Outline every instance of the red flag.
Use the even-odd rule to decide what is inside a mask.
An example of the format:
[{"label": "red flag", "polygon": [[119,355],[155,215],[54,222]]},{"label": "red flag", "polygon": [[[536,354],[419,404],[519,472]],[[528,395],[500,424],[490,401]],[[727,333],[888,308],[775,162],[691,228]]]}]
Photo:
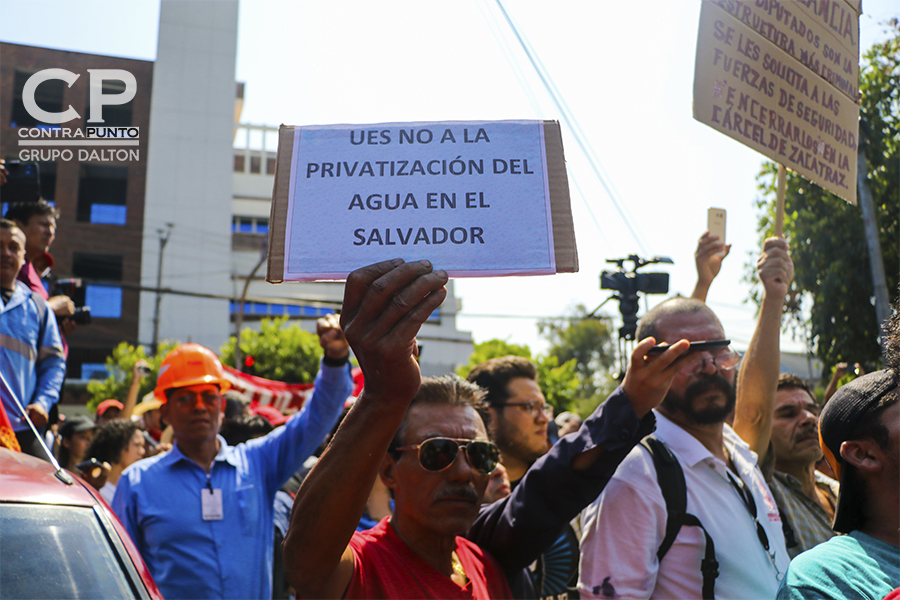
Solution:
[{"label": "red flag", "polygon": [[21,451],[21,450],[10,421],[3,405],[0,402],[0,446],[16,451]]}]

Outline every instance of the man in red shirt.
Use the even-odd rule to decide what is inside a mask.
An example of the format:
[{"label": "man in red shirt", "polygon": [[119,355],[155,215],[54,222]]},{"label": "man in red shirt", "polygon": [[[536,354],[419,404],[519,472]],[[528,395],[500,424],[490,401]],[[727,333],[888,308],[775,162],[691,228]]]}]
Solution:
[{"label": "man in red shirt", "polygon": [[[489,477],[499,461],[499,451],[488,439],[487,430],[477,410],[483,391],[455,376],[422,379],[416,358],[418,329],[446,297],[447,273],[433,270],[430,261],[405,262],[398,258],[359,269],[348,276],[340,323],[365,375],[365,388],[316,465],[306,477],[298,493],[283,546],[286,577],[303,598],[512,598],[505,571],[482,547],[463,538],[475,521]],[[634,409],[628,408],[635,423],[661,401],[677,371],[686,365],[688,343],[682,339],[655,360],[639,360],[655,342],[650,337],[637,346],[624,385]],[[355,532],[376,476],[384,482],[395,498],[394,514],[367,532]],[[599,444],[578,453],[564,468],[584,469],[615,454]],[[613,462],[611,472],[639,437]]]},{"label": "man in red shirt", "polygon": [[58,211],[54,206],[43,200],[35,202],[22,202],[10,204],[4,217],[15,222],[25,234],[26,244],[25,263],[16,278],[27,285],[31,290],[45,299],[57,318],[65,349],[67,355],[67,345],[64,339],[75,331],[76,325],[69,317],[74,314],[75,306],[69,296],[61,295],[50,297],[42,282],[43,267],[40,272],[34,266],[39,261],[45,261],[50,247],[55,239],[55,234],[57,227]]},{"label": "man in red shirt", "polygon": [[[477,546],[461,537],[476,519],[482,495],[499,457],[474,406],[481,399],[480,389],[457,378],[426,379],[421,390],[415,336],[421,325],[446,296],[447,273],[433,270],[428,261],[405,263],[397,261],[376,264],[353,272],[347,280],[341,324],[366,376],[365,388],[327,450],[305,480],[297,496],[284,546],[285,573],[299,596],[321,598],[511,598],[511,593],[499,564]],[[366,533],[354,533],[374,481],[379,474],[395,498],[394,514]]]}]

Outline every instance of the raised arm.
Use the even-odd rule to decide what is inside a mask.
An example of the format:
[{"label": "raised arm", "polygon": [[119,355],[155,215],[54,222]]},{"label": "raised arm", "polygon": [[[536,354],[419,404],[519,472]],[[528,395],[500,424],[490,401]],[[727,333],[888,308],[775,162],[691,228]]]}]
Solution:
[{"label": "raised arm", "polygon": [[839,381],[849,370],[849,365],[843,361],[835,365],[833,373],[828,385],[825,390],[824,395],[824,403],[827,403],[837,390]]},{"label": "raised arm", "polygon": [[447,275],[442,271],[435,272],[428,261],[407,263],[396,258],[351,272],[346,284],[341,324],[365,377],[365,389],[335,435],[326,451],[306,478],[298,492],[284,544],[284,560],[286,577],[302,597],[341,598],[350,582],[354,571],[353,555],[348,545],[363,512],[368,496],[390,443],[421,383],[421,377],[416,357],[417,347],[415,337],[420,327],[445,298]]},{"label": "raised arm", "polygon": [[244,447],[248,453],[253,453],[261,459],[260,466],[264,470],[269,493],[275,494],[293,474],[297,472],[334,427],[340,417],[345,402],[354,386],[348,365],[350,348],[341,328],[337,315],[333,313],[317,320],[316,330],[324,355],[314,382],[313,392],[300,412],[289,419],[286,424],[266,436],[247,442]]},{"label": "raised arm", "polygon": [[644,361],[646,353],[655,343],[654,338],[645,338],[635,348],[623,384],[585,421],[577,432],[563,437],[530,468],[511,495],[483,509],[467,537],[495,555],[508,576],[530,564],[558,538],[562,527],[599,496],[623,459],[641,439],[653,430],[656,421],[649,411],[663,400],[676,374],[689,362],[687,340],[679,341],[653,360]]},{"label": "raised arm", "polygon": [[734,430],[758,455],[760,464],[766,458],[770,439],[775,398],[780,370],[780,334],[783,305],[793,274],[793,264],[789,254],[787,242],[781,238],[769,238],[764,243],[763,251],[758,262],[758,274],[764,289],[762,304],[756,328],[740,368],[736,389],[737,399],[735,411]]},{"label": "raised arm", "polygon": [[[691,297],[705,303],[710,286],[720,270],[722,262],[729,253],[731,245],[725,245],[717,236],[711,235],[707,230],[700,239],[695,254],[695,261],[698,277],[696,285]],[[719,253],[724,251],[724,255]]]},{"label": "raised arm", "polygon": [[138,360],[133,367],[132,378],[130,386],[126,396],[124,406],[119,418],[123,419],[130,420],[133,414],[136,405],[141,383],[145,373],[149,373],[150,364],[143,360]]},{"label": "raised arm", "polygon": [[862,376],[866,374],[863,368],[859,363],[855,363],[851,366],[844,362],[840,362],[835,365],[832,377],[824,393],[824,398],[823,405],[828,402],[837,390],[840,379],[845,375],[852,372],[858,377]]}]

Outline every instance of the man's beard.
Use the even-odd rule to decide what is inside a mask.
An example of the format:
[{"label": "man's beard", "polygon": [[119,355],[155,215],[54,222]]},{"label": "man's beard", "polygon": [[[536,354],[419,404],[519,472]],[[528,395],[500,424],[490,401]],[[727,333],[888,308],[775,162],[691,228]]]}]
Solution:
[{"label": "man's beard", "polygon": [[[690,385],[684,392],[683,396],[679,396],[670,390],[661,404],[663,408],[672,413],[681,413],[691,422],[697,425],[707,425],[725,422],[726,418],[734,409],[736,401],[736,395],[734,386],[718,374],[702,377]],[[723,407],[714,406],[698,410],[694,409],[694,400],[711,390],[719,390],[725,395],[726,401]]]},{"label": "man's beard", "polygon": [[498,420],[493,431],[494,442],[501,449],[501,453],[518,459],[526,464],[531,465],[549,450],[549,441],[544,445],[539,444],[527,434],[505,420]]}]

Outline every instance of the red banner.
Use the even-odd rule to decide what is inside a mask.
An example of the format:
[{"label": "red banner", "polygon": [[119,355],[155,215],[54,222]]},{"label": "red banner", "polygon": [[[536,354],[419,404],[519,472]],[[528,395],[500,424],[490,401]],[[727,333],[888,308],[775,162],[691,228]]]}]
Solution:
[{"label": "red banner", "polygon": [[[270,405],[278,409],[281,413],[289,415],[300,411],[307,400],[312,394],[314,387],[313,383],[292,384],[271,380],[243,373],[235,369],[223,365],[226,372],[226,378],[231,382],[233,389],[246,395],[253,405]],[[355,384],[353,395],[345,401],[345,406],[349,406],[362,389],[362,376],[361,369],[355,368],[352,372]]]}]

